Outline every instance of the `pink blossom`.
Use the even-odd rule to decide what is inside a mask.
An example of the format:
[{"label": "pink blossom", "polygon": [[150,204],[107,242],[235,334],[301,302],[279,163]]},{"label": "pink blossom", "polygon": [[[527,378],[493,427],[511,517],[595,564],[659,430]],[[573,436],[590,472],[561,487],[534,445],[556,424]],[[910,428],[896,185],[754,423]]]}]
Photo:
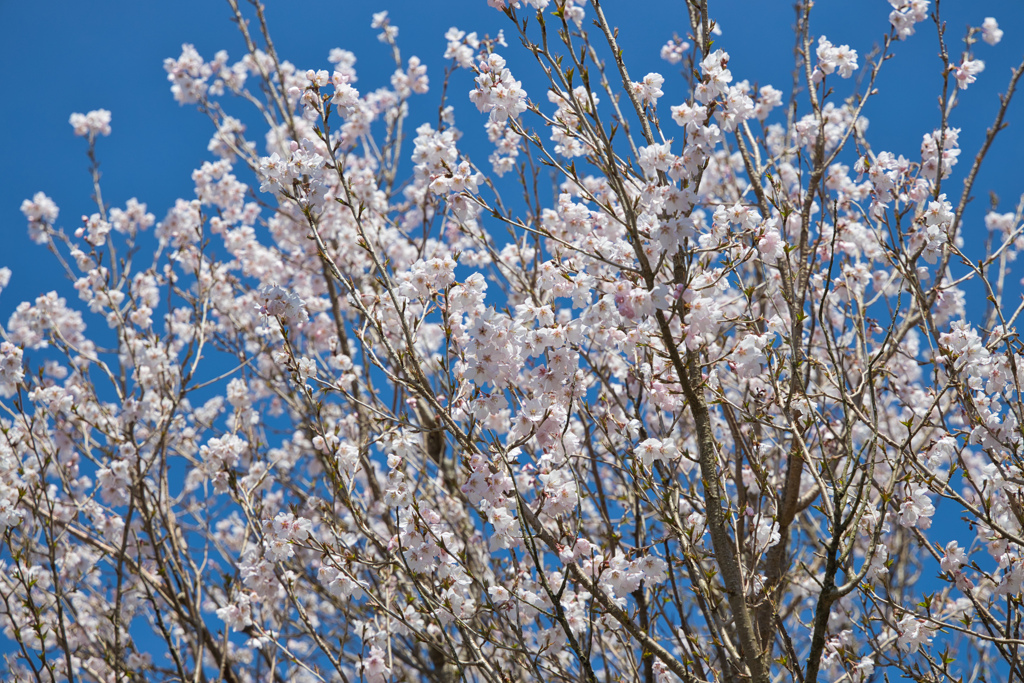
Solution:
[{"label": "pink blossom", "polygon": [[99,135],[109,136],[111,132],[111,112],[104,109],[90,111],[86,114],[76,113],[72,114],[69,121],[73,128],[75,135],[92,139]]},{"label": "pink blossom", "polygon": [[985,66],[984,62],[976,59],[964,58],[961,64],[955,68],[955,77],[960,90],[966,89],[968,85],[976,82],[976,76],[984,70]]},{"label": "pink blossom", "polygon": [[295,294],[284,289],[273,282],[272,284],[262,286],[257,293],[259,302],[259,312],[265,316],[278,318],[284,323],[294,325],[308,320],[308,315],[304,307],[304,302]]},{"label": "pink blossom", "polygon": [[998,26],[996,19],[992,17],[986,17],[982,25],[982,38],[988,45],[995,45],[1001,41],[1004,33]]},{"label": "pink blossom", "polygon": [[931,639],[932,632],[929,626],[925,622],[911,614],[907,614],[898,622],[898,643],[900,648],[910,653],[917,652],[921,646],[931,643]]}]

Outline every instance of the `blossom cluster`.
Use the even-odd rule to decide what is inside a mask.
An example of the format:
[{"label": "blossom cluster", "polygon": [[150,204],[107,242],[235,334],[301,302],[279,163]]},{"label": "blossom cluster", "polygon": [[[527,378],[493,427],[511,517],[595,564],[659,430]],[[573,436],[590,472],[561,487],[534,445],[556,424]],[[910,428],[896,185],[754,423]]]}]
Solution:
[{"label": "blossom cluster", "polygon": [[521,82],[513,78],[503,58],[496,53],[491,53],[481,60],[477,68],[476,87],[470,94],[470,98],[480,112],[488,112],[491,122],[502,122],[509,118],[515,119],[527,109],[527,95],[521,86]]},{"label": "blossom cluster", "polygon": [[86,114],[76,113],[71,114],[69,121],[73,128],[76,136],[94,138],[100,135],[107,136],[111,135],[111,112],[104,109],[91,111]]},{"label": "blossom cluster", "polygon": [[[65,232],[56,203],[41,191],[20,205],[32,238],[58,254],[79,301],[54,291],[17,305],[0,333],[0,622],[13,647],[2,674],[12,679],[173,680],[202,669],[244,683],[273,672],[283,680],[713,680],[872,680],[881,674],[939,678],[963,675],[942,653],[957,647],[989,680],[1013,666],[1017,607],[1024,590],[1021,429],[1016,261],[1024,246],[1021,212],[997,204],[973,214],[976,169],[957,162],[972,138],[956,104],[960,89],[993,75],[970,50],[1003,37],[995,18],[967,29],[964,56],[944,63],[943,120],[917,143],[884,150],[871,141],[862,103],[874,97],[876,76],[900,60],[869,60],[800,24],[796,94],[733,76],[728,33],[700,13],[659,51],[678,73],[628,71],[622,35],[605,23],[613,10],[568,0],[493,0],[514,40],[450,28],[442,37],[445,95],[428,120],[417,120],[412,97],[429,93],[428,60],[402,53],[398,28],[385,11],[370,24],[392,63],[378,85],[343,48],[301,68],[276,53],[264,23],[236,10],[248,51],[233,65],[222,51],[206,62],[191,44],[165,63],[173,98],[211,116],[210,158],[196,165],[189,196],[171,203],[159,221],[137,198],[113,208],[99,202]],[[892,0],[883,49],[896,52],[929,15],[927,0]],[[109,111],[71,117],[94,161],[110,128]],[[546,103],[526,98],[526,63],[539,62]],[[141,633],[162,645],[155,656],[140,652]],[[491,171],[475,162],[483,138]],[[258,120],[233,108],[257,102]]]}]

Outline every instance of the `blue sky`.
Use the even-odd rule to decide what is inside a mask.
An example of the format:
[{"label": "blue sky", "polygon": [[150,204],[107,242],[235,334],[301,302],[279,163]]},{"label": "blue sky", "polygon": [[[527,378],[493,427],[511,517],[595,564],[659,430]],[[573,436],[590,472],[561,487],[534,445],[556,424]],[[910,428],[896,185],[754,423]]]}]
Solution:
[{"label": "blue sky", "polygon": [[[104,108],[113,111],[113,135],[99,142],[105,200],[117,207],[135,195],[160,219],[178,197],[192,198],[191,171],[213,156],[205,149],[212,130],[205,116],[173,102],[161,63],[165,57],[177,57],[182,43],[192,42],[206,59],[226,48],[234,61],[244,48],[227,3],[214,0],[143,2],[136,0],[97,0],[92,2],[0,3],[0,89],[9,105],[0,108],[0,130],[4,130],[0,217],[5,244],[0,261],[14,271],[13,283],[0,297],[0,321],[4,321],[19,301],[59,286],[50,257],[27,239],[19,203],[41,189],[61,207],[60,225],[73,232],[82,213],[92,213],[84,140],[75,138],[67,121],[70,112]],[[449,26],[492,34],[509,23],[482,0],[441,3],[326,0],[269,1],[267,12],[279,53],[302,68],[328,68],[327,55],[331,47],[350,49],[359,57],[360,87],[385,85],[394,65],[369,24],[372,12],[389,8],[405,55],[417,54],[427,63],[436,87],[443,68],[444,32]],[[940,81],[934,28],[926,23],[896,53],[879,82],[880,95],[867,111],[874,148],[917,156],[922,134],[932,129],[938,120],[936,100]],[[966,25],[979,25],[986,15],[996,16],[1007,35],[998,46],[977,45],[977,53],[989,67],[962,99],[952,121],[966,130],[961,138],[965,160],[971,158],[997,106],[996,93],[1001,91],[1024,42],[1024,6],[1018,0],[960,1],[943,3],[951,52],[958,52]],[[733,76],[788,90],[792,65],[792,3],[781,0],[723,0],[712,5],[724,31],[715,44],[730,52]],[[675,32],[686,35],[684,2],[659,0],[640,3],[609,0],[603,5],[610,21],[621,27],[621,40],[634,78],[654,69],[667,75],[665,108],[685,97],[682,81],[658,55],[659,48]],[[848,43],[863,56],[887,29],[888,3],[883,0],[817,2],[811,28],[836,43]],[[1011,111],[1011,122],[979,183],[979,201],[987,201],[987,190],[993,188],[1004,198],[1004,211],[1016,200],[1017,165],[1024,152],[1017,105]],[[467,74],[450,91],[461,129],[473,129],[483,122],[465,96],[471,84]],[[545,102],[543,93],[529,88],[531,60],[513,45],[507,51],[511,66],[535,101]],[[436,104],[437,88],[420,99],[426,117]]]},{"label": "blue sky", "polygon": [[[59,224],[70,234],[80,225],[80,215],[94,213],[84,139],[73,136],[68,115],[103,107],[113,112],[112,136],[98,140],[104,199],[114,207],[136,196],[160,221],[177,198],[193,198],[191,171],[214,157],[206,148],[213,130],[208,119],[190,106],[179,107],[170,94],[162,60],[180,55],[182,42],[193,43],[206,59],[225,48],[234,62],[243,55],[244,45],[225,0],[50,2],[18,3],[0,0],[0,89],[9,105],[0,108],[0,129],[4,132],[0,170],[0,229],[4,238],[0,264],[13,270],[11,285],[0,294],[0,324],[4,324],[19,302],[56,289],[75,306],[86,308],[47,250],[29,241],[20,201],[44,190],[61,208]],[[426,5],[420,1],[268,0],[267,15],[278,53],[302,69],[329,69],[328,52],[336,46],[355,52],[361,92],[387,85],[394,66],[388,51],[370,25],[372,13],[388,8],[405,58],[416,53],[428,66],[432,91],[414,99],[410,132],[423,121],[436,121],[445,46],[444,33],[450,26],[493,35],[511,23],[483,0]],[[910,39],[897,45],[877,84],[879,95],[867,106],[868,138],[876,151],[888,150],[918,161],[922,135],[938,126],[941,73],[935,27],[926,21]],[[955,196],[998,107],[998,97],[1024,50],[1024,4],[1021,0],[943,1],[950,55],[959,55],[966,27],[995,15],[1006,35],[995,47],[978,42],[974,51],[987,65],[977,82],[961,95],[950,125],[963,128],[961,161],[945,188]],[[728,51],[734,79],[774,85],[787,94],[792,81],[793,11],[790,0],[720,0],[710,5],[723,30],[715,45]],[[620,41],[633,79],[655,70],[666,76],[661,107],[666,136],[674,133],[667,109],[688,96],[679,71],[659,58],[659,49],[675,33],[686,36],[685,4],[679,0],[606,1],[603,6],[610,22],[620,27]],[[1008,122],[979,177],[963,228],[970,247],[981,257],[986,230],[981,222],[992,190],[1002,198],[1000,211],[1013,211],[1022,190],[1020,163],[1024,156],[1024,104],[1018,101],[1010,108]],[[884,0],[820,0],[812,15],[812,32],[858,50],[861,61],[888,30],[889,3]],[[448,101],[455,106],[457,124],[467,135],[459,145],[482,165],[490,149],[482,130],[486,118],[468,100],[472,76],[464,71],[452,77]],[[534,101],[549,107],[533,60],[511,39],[503,55]],[[252,107],[225,97],[227,111],[238,116]],[[87,325],[100,335],[106,324],[86,314]],[[264,129],[254,125],[249,136],[262,145]],[[836,82],[841,96],[850,81]],[[411,142],[405,143],[406,159],[412,152]]]},{"label": "blue sky", "polygon": [[[135,196],[160,220],[177,197],[192,198],[191,171],[213,156],[205,149],[211,133],[210,121],[193,109],[173,102],[162,66],[163,58],[179,56],[181,43],[190,42],[208,59],[219,49],[227,49],[233,60],[242,56],[243,44],[226,1],[140,2],[136,0],[97,0],[90,2],[0,3],[0,88],[8,105],[0,108],[0,130],[4,130],[0,214],[4,243],[0,263],[15,271],[10,287],[0,295],[0,322],[4,322],[18,302],[55,288],[75,296],[68,283],[62,283],[49,254],[28,240],[19,205],[40,189],[52,197],[61,209],[60,224],[70,232],[79,225],[79,216],[93,212],[84,141],[74,137],[67,121],[71,112],[103,108],[113,111],[113,135],[99,142],[104,197],[114,207]],[[279,53],[302,68],[330,68],[326,58],[331,47],[342,47],[357,53],[361,89],[385,85],[394,65],[369,24],[373,12],[389,8],[405,56],[416,54],[426,62],[436,87],[443,68],[444,32],[450,25],[484,34],[509,26],[506,18],[480,0],[441,3],[327,0],[269,1],[267,11]],[[867,111],[874,146],[918,159],[921,136],[935,127],[940,80],[934,27],[925,22],[914,37],[898,46],[879,83],[880,94]],[[942,3],[951,53],[958,53],[965,28],[993,14],[1007,34],[998,46],[977,45],[976,52],[988,65],[978,82],[965,93],[951,123],[966,130],[961,137],[964,162],[972,158],[1024,43],[1024,6],[1019,0],[959,1]],[[788,0],[722,0],[711,5],[724,31],[715,44],[730,52],[733,76],[786,90],[791,82],[793,10]],[[608,0],[603,4],[610,21],[621,27],[621,39],[634,79],[653,69],[667,75],[663,108],[682,101],[686,91],[672,67],[658,58],[659,47],[676,32],[686,34],[684,2],[659,0],[640,3]],[[864,56],[887,29],[888,3],[883,0],[817,2],[811,28],[837,44],[848,43]],[[978,183],[977,203],[986,203],[989,188],[1001,195],[1005,212],[1016,202],[1019,160],[1024,156],[1020,103],[1011,109],[1011,128],[1004,133]],[[461,129],[479,131],[484,120],[465,96],[472,84],[465,72],[452,83],[451,96]],[[508,63],[534,100],[547,104],[542,91],[530,88],[532,60],[513,43],[507,51]],[[424,118],[433,115],[438,90],[419,98]],[[971,231],[980,225],[980,214],[966,226]]]},{"label": "blue sky", "polygon": [[[5,323],[18,303],[55,288],[78,306],[75,293],[45,249],[29,242],[19,203],[40,190],[52,197],[61,209],[60,226],[73,233],[82,214],[94,213],[84,140],[74,137],[67,116],[101,107],[113,111],[113,135],[98,142],[104,197],[114,207],[135,196],[160,220],[178,197],[193,197],[192,170],[215,157],[205,149],[212,132],[210,122],[192,108],[174,103],[162,65],[164,58],[179,56],[182,42],[193,43],[206,59],[222,48],[236,61],[245,49],[226,2],[219,0],[92,0],[88,2],[0,2],[0,89],[6,106],[0,107],[0,130],[4,130],[0,170],[0,264],[13,270],[11,286],[0,294],[0,323]],[[394,64],[369,25],[372,13],[389,8],[405,57],[416,54],[427,64],[434,88],[419,100],[409,132],[423,120],[435,120],[447,27],[494,34],[509,22],[483,0],[442,3],[326,0],[268,0],[268,16],[279,54],[302,68],[329,69],[328,51],[337,46],[356,53],[360,91],[386,85]],[[879,96],[867,107],[868,135],[876,151],[887,150],[918,160],[922,135],[938,126],[941,79],[934,26],[925,22],[914,36],[897,47],[878,84]],[[1006,35],[998,46],[976,45],[976,54],[988,65],[976,84],[963,93],[950,125],[963,128],[961,165],[947,187],[955,194],[998,106],[997,98],[1024,49],[1024,4],[1021,0],[947,1],[942,4],[948,26],[946,40],[952,54],[959,54],[965,29],[995,15]],[[791,82],[793,13],[790,0],[721,0],[711,4],[723,30],[715,45],[730,52],[733,77],[788,91]],[[610,21],[621,28],[620,39],[634,79],[656,70],[667,76],[661,116],[671,134],[667,106],[683,101],[686,87],[674,68],[658,58],[659,47],[675,33],[686,35],[685,5],[681,0],[636,1],[608,0],[603,4]],[[979,179],[964,231],[969,240],[985,237],[981,221],[991,189],[1002,197],[1001,211],[1012,211],[1022,190],[1020,165],[1024,155],[1024,104],[1017,102],[1009,112],[1010,128],[1003,133]],[[811,30],[837,44],[850,44],[863,58],[888,30],[886,0],[821,0],[816,7]],[[450,92],[459,127],[480,138],[484,119],[467,99],[472,80],[464,72],[455,77]],[[535,102],[546,103],[543,91],[532,86],[535,63],[512,42],[505,56]],[[251,138],[262,142],[263,129],[255,129]],[[482,161],[488,149],[469,152]]]}]

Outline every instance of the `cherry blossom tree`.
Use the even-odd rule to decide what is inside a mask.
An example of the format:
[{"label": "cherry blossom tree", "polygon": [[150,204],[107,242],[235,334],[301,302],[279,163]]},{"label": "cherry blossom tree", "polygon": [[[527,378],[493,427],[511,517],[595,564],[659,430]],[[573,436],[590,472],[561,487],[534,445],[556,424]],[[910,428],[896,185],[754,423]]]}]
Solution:
[{"label": "cherry blossom tree", "polygon": [[[111,208],[103,200],[97,162],[113,116],[105,110],[70,116],[75,133],[87,139],[96,211],[74,228],[62,229],[57,206],[42,191],[21,205],[34,241],[49,248],[82,301],[49,293],[19,305],[3,328],[0,346],[0,605],[7,681],[346,681],[870,681],[897,674],[921,680],[1020,680],[1024,533],[1020,305],[1012,264],[1024,244],[1023,205],[966,218],[979,169],[997,141],[1024,65],[1013,70],[981,146],[961,157],[958,99],[984,72],[985,49],[1003,38],[995,18],[969,29],[960,46],[927,0],[891,0],[890,19],[856,49],[813,33],[811,2],[796,8],[796,75],[790,93],[733,76],[725,38],[717,45],[714,2],[687,0],[689,24],[661,49],[667,74],[629,72],[611,15],[599,0],[494,0],[495,35],[447,31],[444,69],[401,53],[397,28],[385,12],[372,19],[396,66],[388,88],[358,81],[355,54],[335,48],[322,65],[293,65],[275,50],[262,5],[228,0],[245,42],[240,61],[221,51],[208,61],[189,45],[165,64],[173,96],[211,119],[210,160],[194,171],[195,197],[178,200],[159,221],[140,200]],[[935,40],[942,86],[933,131],[904,151],[873,148],[864,114],[881,73],[906,40]],[[414,121],[409,102],[440,91],[436,116]],[[483,130],[490,148],[471,159],[454,112],[465,130]],[[668,83],[686,83],[685,100],[665,102]],[[523,89],[528,71],[545,91]]]}]

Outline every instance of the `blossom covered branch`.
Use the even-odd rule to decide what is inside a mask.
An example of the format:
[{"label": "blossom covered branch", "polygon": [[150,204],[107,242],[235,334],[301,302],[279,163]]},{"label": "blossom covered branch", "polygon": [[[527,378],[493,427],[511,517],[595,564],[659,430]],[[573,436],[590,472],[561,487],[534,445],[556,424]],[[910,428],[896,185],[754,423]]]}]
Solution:
[{"label": "blossom covered branch", "polygon": [[[180,199],[159,219],[134,198],[119,208],[103,204],[97,160],[113,118],[105,109],[71,116],[73,132],[87,141],[97,210],[65,232],[57,205],[42,191],[21,204],[33,241],[51,248],[82,304],[53,291],[18,305],[0,332],[0,622],[9,643],[3,673],[11,680],[439,681],[866,681],[897,673],[935,680],[965,676],[950,651],[991,680],[1024,674],[1018,655],[1024,563],[1022,404],[1013,264],[1024,243],[1024,204],[974,217],[967,205],[979,170],[1002,128],[1024,64],[1014,70],[993,123],[967,171],[960,150],[970,124],[955,108],[986,72],[982,52],[1004,36],[993,17],[968,30],[960,58],[949,56],[941,16],[926,0],[894,0],[873,51],[858,37],[813,35],[811,2],[797,8],[797,93],[740,79],[708,2],[687,2],[689,21],[659,52],[675,73],[632,76],[609,7],[595,0],[488,0],[503,28],[493,38],[453,27],[437,40],[447,68],[401,53],[398,27],[386,12],[372,18],[395,69],[386,86],[363,85],[353,53],[335,47],[322,64],[296,66],[275,51],[263,6],[229,2],[246,47],[235,63],[222,50],[207,62],[191,44],[165,63],[173,97],[212,118],[211,158],[192,173],[196,196]],[[879,75],[931,18],[940,42],[943,109],[919,144],[892,151],[871,146],[867,118]],[[444,88],[436,118],[414,121],[409,104]],[[475,146],[462,133],[478,125],[488,143]]]}]

